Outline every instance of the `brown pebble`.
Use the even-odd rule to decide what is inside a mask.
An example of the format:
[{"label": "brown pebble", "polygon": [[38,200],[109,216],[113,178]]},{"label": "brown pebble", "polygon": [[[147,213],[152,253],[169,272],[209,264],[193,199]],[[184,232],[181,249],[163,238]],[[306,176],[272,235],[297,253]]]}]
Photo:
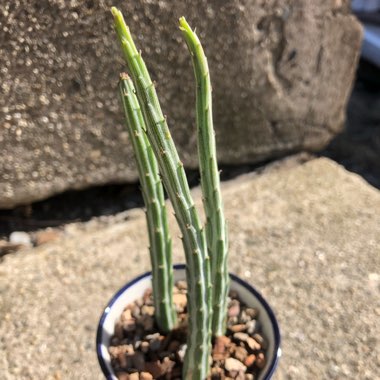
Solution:
[{"label": "brown pebble", "polygon": [[250,367],[255,363],[256,359],[256,355],[252,354],[251,354],[247,356],[244,362],[244,364],[248,367]]},{"label": "brown pebble", "polygon": [[227,347],[230,345],[231,341],[228,337],[224,336],[219,336],[215,338],[215,341],[213,349],[212,356],[214,360],[223,360],[226,358],[227,354]]},{"label": "brown pebble", "polygon": [[231,326],[239,323],[238,317],[236,316],[234,317],[229,317],[227,322],[228,326]]},{"label": "brown pebble", "polygon": [[131,310],[129,309],[125,309],[122,314],[120,319],[120,323],[122,324],[124,330],[128,331],[129,332],[134,331],[136,328],[136,322],[134,318],[132,317]]},{"label": "brown pebble", "polygon": [[233,334],[233,338],[239,341],[245,342],[250,338],[248,334],[240,332]]},{"label": "brown pebble", "polygon": [[116,372],[116,377],[120,380],[129,380],[129,374],[125,372]]},{"label": "brown pebble", "polygon": [[177,312],[183,312],[187,304],[187,298],[186,294],[180,293],[173,295],[173,302],[176,308]]},{"label": "brown pebble", "polygon": [[135,373],[130,373],[129,376],[128,380],[139,380],[139,376],[140,377],[138,372],[133,372]]},{"label": "brown pebble", "polygon": [[175,366],[175,362],[170,359],[167,357],[165,357],[162,362],[161,364],[164,371],[164,373],[168,373],[172,371],[173,367]]},{"label": "brown pebble", "polygon": [[228,372],[232,373],[237,372],[235,373],[242,372],[246,372],[247,367],[241,362],[238,360],[234,358],[230,357],[225,360],[225,368]]},{"label": "brown pebble", "polygon": [[252,308],[247,308],[246,307],[245,312],[251,319],[256,319],[257,315],[258,315],[258,311],[256,309]]},{"label": "brown pebble", "polygon": [[225,379],[224,372],[221,367],[213,367],[211,370],[211,380],[220,380]]},{"label": "brown pebble", "polygon": [[176,287],[180,290],[187,290],[187,282],[182,280],[178,281],[177,280]]},{"label": "brown pebble", "polygon": [[152,380],[153,378],[152,374],[151,374],[148,372],[140,372],[140,375],[139,380]]},{"label": "brown pebble", "polygon": [[235,358],[244,363],[245,360],[248,354],[247,350],[243,347],[238,346],[238,347],[235,348],[234,355]]},{"label": "brown pebble", "polygon": [[146,305],[150,306],[153,305],[152,294],[152,289],[147,289],[144,294],[143,299],[143,304]]},{"label": "brown pebble", "polygon": [[266,362],[266,360],[264,355],[261,351],[257,356],[256,361],[256,366],[261,369],[265,366]]},{"label": "brown pebble", "polygon": [[152,330],[154,326],[154,319],[152,316],[145,314],[146,315],[142,315],[138,320],[138,324],[143,327],[146,333],[147,332]]},{"label": "brown pebble", "polygon": [[253,338],[260,344],[263,349],[266,349],[267,347],[266,341],[265,340],[262,335],[261,335],[257,333],[253,335]]},{"label": "brown pebble", "polygon": [[141,313],[144,315],[153,316],[155,311],[155,308],[153,306],[149,306],[145,305],[141,308]]},{"label": "brown pebble", "polygon": [[112,358],[116,358],[117,357],[121,354],[133,354],[134,352],[133,346],[131,345],[120,345],[118,346],[110,346],[108,350]]},{"label": "brown pebble", "polygon": [[120,320],[123,323],[125,321],[132,319],[132,316],[131,309],[128,308],[124,310],[121,315]]},{"label": "brown pebble", "polygon": [[228,317],[233,318],[238,316],[240,312],[240,305],[239,301],[235,300],[232,300],[229,306],[228,311]]},{"label": "brown pebble", "polygon": [[256,351],[261,349],[261,347],[260,343],[257,342],[254,338],[250,337],[248,337],[247,341],[246,341],[248,345],[251,350]]},{"label": "brown pebble", "polygon": [[53,241],[59,238],[60,237],[60,233],[58,231],[52,230],[47,229],[47,230],[38,231],[35,235],[34,239],[35,245],[39,246],[40,245],[45,244],[49,242]]},{"label": "brown pebble", "polygon": [[145,366],[145,371],[151,373],[154,378],[157,378],[168,373],[170,373],[175,365],[175,362],[171,360],[167,357],[165,357],[162,362],[158,361],[159,360],[152,362],[147,362]]},{"label": "brown pebble", "polygon": [[236,324],[238,325],[233,325],[229,327],[229,331],[230,329],[233,333],[240,332],[241,332],[247,329],[247,326],[244,324]]},{"label": "brown pebble", "polygon": [[145,353],[147,353],[149,349],[149,343],[146,341],[144,341],[142,342],[140,347],[142,352]]}]

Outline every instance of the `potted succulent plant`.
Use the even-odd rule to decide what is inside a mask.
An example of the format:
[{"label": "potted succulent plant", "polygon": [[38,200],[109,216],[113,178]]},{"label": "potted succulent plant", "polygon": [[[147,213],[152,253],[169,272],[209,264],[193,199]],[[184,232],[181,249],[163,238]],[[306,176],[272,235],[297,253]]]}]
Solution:
[{"label": "potted succulent plant", "polygon": [[[114,22],[130,75],[121,73],[119,88],[130,138],[134,149],[145,206],[149,237],[152,271],[141,276],[127,284],[114,296],[105,309],[100,320],[97,335],[97,351],[100,364],[105,376],[110,379],[121,378],[125,379],[178,378],[197,380],[225,378],[253,379],[253,374],[260,379],[269,379],[275,369],[280,352],[280,338],[277,322],[270,307],[256,290],[240,279],[228,273],[227,264],[228,240],[220,188],[212,115],[211,85],[207,61],[199,39],[183,17],[178,22],[191,56],[196,80],[196,113],[200,175],[206,221],[203,227],[191,196],[183,165],[180,160],[158,100],[154,84],[120,11],[113,7]],[[181,232],[186,261],[184,266],[172,266],[171,244],[164,199],[164,187],[172,204]],[[178,308],[178,299],[183,300],[184,294],[187,301]],[[179,281],[178,285],[173,296],[173,286]],[[179,336],[185,336],[186,342],[181,342]],[[178,372],[178,362],[181,366],[182,376]],[[261,334],[257,334],[257,325],[261,330]],[[172,336],[177,336],[174,344]]]}]

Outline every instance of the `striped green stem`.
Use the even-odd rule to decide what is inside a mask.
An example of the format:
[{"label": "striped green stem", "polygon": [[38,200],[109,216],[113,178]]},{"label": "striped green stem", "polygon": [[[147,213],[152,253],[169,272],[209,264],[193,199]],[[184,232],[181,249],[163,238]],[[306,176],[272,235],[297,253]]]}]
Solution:
[{"label": "striped green stem", "polygon": [[176,218],[183,235],[182,239],[186,258],[187,267],[189,328],[188,341],[184,364],[183,379],[206,380],[209,370],[211,315],[211,283],[210,264],[207,249],[205,233],[201,226],[199,217],[194,205],[182,163],[180,160],[159,103],[156,91],[141,55],[137,50],[127,26],[120,11],[113,7],[112,12],[114,16],[115,27],[121,43],[125,58],[135,85],[147,128],[147,135],[157,159],[163,182],[173,206]]},{"label": "striped green stem", "polygon": [[201,44],[196,34],[192,30],[184,17],[180,17],[179,24],[191,56],[196,80],[196,117],[198,137],[198,153],[204,206],[206,217],[206,234],[209,254],[211,259],[211,272],[213,287],[213,309],[212,332],[214,336],[224,335],[226,326],[227,300],[229,285],[229,276],[227,268],[228,244],[227,231],[220,188],[220,182],[216,151],[215,136],[213,125],[211,85],[207,59]]},{"label": "striped green stem", "polygon": [[140,106],[136,96],[136,92],[132,81],[127,74],[121,74],[119,85],[119,89],[126,119],[126,125],[136,158],[142,193],[146,209],[146,216],[149,235],[150,249],[149,247],[152,270],[153,298],[155,309],[155,317],[161,331],[167,333],[175,327],[176,321],[176,314],[173,303],[173,272],[172,263],[171,240],[169,233],[163,187],[159,174],[158,165],[151,146],[146,135],[146,128]]}]

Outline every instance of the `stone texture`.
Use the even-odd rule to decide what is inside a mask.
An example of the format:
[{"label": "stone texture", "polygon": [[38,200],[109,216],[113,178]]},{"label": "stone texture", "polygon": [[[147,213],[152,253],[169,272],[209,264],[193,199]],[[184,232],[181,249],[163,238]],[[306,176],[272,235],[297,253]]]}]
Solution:
[{"label": "stone texture", "polygon": [[185,0],[173,2],[168,0],[131,2],[90,0],[82,1],[45,0],[24,2],[17,0],[0,4],[1,41],[0,78],[2,96],[0,100],[0,145],[1,149],[0,172],[0,208],[6,208],[40,199],[68,189],[77,189],[98,184],[136,180],[136,172],[126,133],[123,129],[116,88],[118,74],[123,68],[120,50],[111,26],[112,21],[109,9],[112,3],[123,10],[150,68],[176,141],[186,166],[195,167],[194,92],[193,74],[186,48],[176,25],[179,16],[186,15],[190,23],[197,27],[209,57],[215,98],[214,108],[220,163],[231,164],[260,161],[303,149],[314,150],[321,148],[341,129],[345,106],[354,74],[361,37],[361,27],[350,13],[348,0],[302,2],[294,0],[246,1],[191,1],[191,8]]},{"label": "stone texture", "polygon": [[[224,184],[223,191],[230,230],[230,269],[259,288],[275,310],[281,327],[283,356],[274,379],[352,379],[358,377],[369,380],[377,378],[378,370],[380,326],[378,322],[380,311],[379,289],[380,285],[380,228],[379,224],[380,204],[380,193],[356,175],[348,172],[330,160],[321,158],[299,165],[288,163],[261,175],[249,174]],[[102,308],[115,291],[127,281],[149,268],[144,212],[136,209],[129,212],[126,220],[117,216],[111,217],[108,227],[94,220],[85,224],[67,225],[61,239],[36,248],[5,256],[0,265],[0,378],[5,380],[48,379],[102,379],[94,351],[96,325]],[[179,239],[174,239],[174,258],[176,262],[184,261]],[[199,190],[195,189],[196,203],[200,204]]]}]

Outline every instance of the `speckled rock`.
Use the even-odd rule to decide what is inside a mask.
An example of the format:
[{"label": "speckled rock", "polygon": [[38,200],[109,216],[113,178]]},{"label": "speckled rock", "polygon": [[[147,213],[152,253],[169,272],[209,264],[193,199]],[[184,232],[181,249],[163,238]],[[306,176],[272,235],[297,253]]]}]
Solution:
[{"label": "speckled rock", "polygon": [[341,128],[344,117],[344,109],[354,73],[361,39],[361,27],[349,13],[349,0],[301,2],[295,0],[239,1],[196,0],[191,2],[162,0],[158,1],[82,1],[44,0],[24,2],[17,0],[0,4],[0,20],[1,30],[0,83],[2,95],[0,99],[0,152],[0,209],[40,199],[68,189],[80,189],[91,185],[136,180],[136,170],[120,110],[116,89],[118,74],[123,68],[122,56],[112,28],[112,20],[109,10],[112,3],[123,10],[156,82],[166,115],[186,166],[195,167],[194,91],[193,74],[187,51],[176,24],[178,17],[184,14],[200,34],[209,58],[215,99],[214,108],[220,162],[228,164],[254,162],[303,149],[314,150],[324,146]]},{"label": "speckled rock", "polygon": [[[225,208],[230,229],[230,270],[256,286],[263,293],[276,312],[281,327],[283,356],[274,379],[355,379],[373,380],[378,377],[378,359],[380,355],[380,297],[380,251],[380,193],[360,178],[327,159],[317,159],[298,166],[286,164],[260,175],[245,175],[223,185]],[[140,210],[130,210],[126,222],[114,215],[107,226],[94,220],[85,224],[67,225],[60,239],[32,249],[5,256],[0,264],[0,379],[7,380],[103,379],[96,359],[94,347],[96,325],[102,309],[113,293],[127,281],[150,268],[144,212]],[[183,254],[179,239],[174,239],[174,262],[183,262]],[[172,216],[170,223],[174,238],[178,233]],[[199,190],[193,191],[198,207],[201,203]]]}]

